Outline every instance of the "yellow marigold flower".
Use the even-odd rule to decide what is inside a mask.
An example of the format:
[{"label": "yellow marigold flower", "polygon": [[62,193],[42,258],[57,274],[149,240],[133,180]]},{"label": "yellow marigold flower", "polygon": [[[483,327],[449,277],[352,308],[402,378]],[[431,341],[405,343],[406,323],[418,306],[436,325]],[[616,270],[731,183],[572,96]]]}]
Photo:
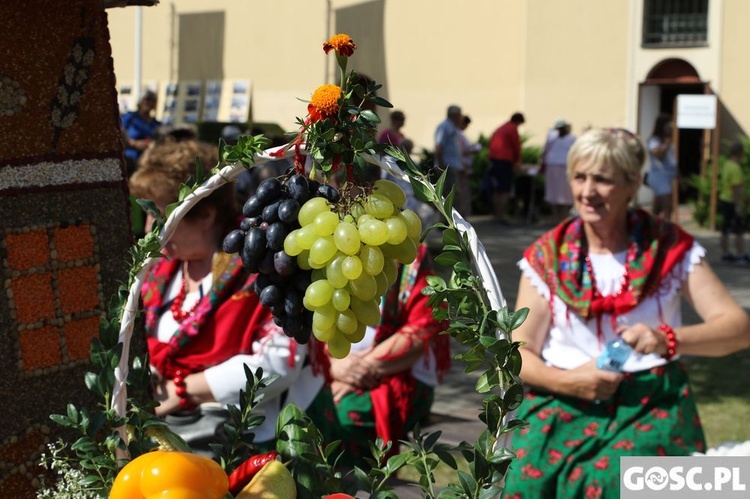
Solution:
[{"label": "yellow marigold flower", "polygon": [[357,47],[350,36],[345,34],[335,34],[327,42],[323,44],[323,49],[327,55],[331,50],[335,50],[338,55],[348,57],[353,54]]},{"label": "yellow marigold flower", "polygon": [[325,84],[316,89],[312,96],[311,100],[308,106],[308,111],[311,123],[324,119],[336,116],[339,110],[339,105],[338,101],[341,95],[342,90],[339,86],[331,84]]}]

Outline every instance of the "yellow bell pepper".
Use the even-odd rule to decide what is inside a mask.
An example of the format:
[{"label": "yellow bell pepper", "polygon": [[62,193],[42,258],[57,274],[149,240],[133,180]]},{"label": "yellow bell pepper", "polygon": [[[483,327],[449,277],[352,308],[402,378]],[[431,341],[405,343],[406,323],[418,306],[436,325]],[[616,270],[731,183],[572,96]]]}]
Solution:
[{"label": "yellow bell pepper", "polygon": [[222,499],[228,492],[228,477],[222,468],[211,459],[191,453],[163,451],[152,451],[135,458],[122,468],[116,477],[110,493],[110,499]]}]

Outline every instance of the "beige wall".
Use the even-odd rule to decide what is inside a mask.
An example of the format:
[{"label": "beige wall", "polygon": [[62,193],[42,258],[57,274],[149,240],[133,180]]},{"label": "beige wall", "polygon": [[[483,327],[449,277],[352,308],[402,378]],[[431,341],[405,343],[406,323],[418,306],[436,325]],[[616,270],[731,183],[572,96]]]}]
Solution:
[{"label": "beige wall", "polygon": [[[143,10],[143,80],[166,81],[179,75],[251,79],[253,120],[277,122],[287,130],[293,129],[295,118],[306,113],[304,102],[319,84],[336,79],[334,57],[326,57],[320,47],[329,35],[340,30],[349,33],[360,47],[350,61],[350,67],[367,74],[384,85],[381,94],[407,115],[404,133],[415,141],[417,149],[433,147],[433,133],[449,104],[458,104],[474,120],[467,133],[473,139],[490,133],[516,110],[526,113],[527,121],[521,132],[531,136],[531,143],[540,144],[553,121],[561,116],[572,122],[576,134],[587,124],[635,128],[638,111],[638,85],[659,61],[677,56],[691,63],[705,81],[711,81],[738,126],[750,126],[750,97],[746,91],[750,78],[745,51],[750,46],[744,25],[750,14],[750,3],[745,0],[711,0],[709,47],[683,50],[640,48],[643,0],[474,0],[464,3],[447,0],[177,0]],[[116,76],[125,81],[133,79],[135,7],[108,10]],[[193,54],[177,54],[179,45],[192,47]],[[190,33],[180,33],[180,28],[197,22]],[[387,122],[387,111],[379,111]]]},{"label": "beige wall", "polygon": [[722,40],[722,52],[720,62],[722,70],[721,86],[719,93],[721,102],[724,108],[720,120],[724,137],[734,139],[737,133],[750,134],[750,67],[748,63],[750,47],[750,33],[747,28],[747,23],[750,18],[750,2],[743,0],[724,0],[724,4]]},{"label": "beige wall", "polygon": [[629,31],[628,2],[593,2],[586,0],[572,0],[566,1],[542,0],[535,2],[527,2],[528,9],[526,27],[527,48],[524,78],[525,92],[523,102],[527,120],[526,131],[531,134],[530,142],[542,143],[547,131],[557,118],[566,118],[573,126],[573,133],[578,134],[584,126],[626,126]]}]

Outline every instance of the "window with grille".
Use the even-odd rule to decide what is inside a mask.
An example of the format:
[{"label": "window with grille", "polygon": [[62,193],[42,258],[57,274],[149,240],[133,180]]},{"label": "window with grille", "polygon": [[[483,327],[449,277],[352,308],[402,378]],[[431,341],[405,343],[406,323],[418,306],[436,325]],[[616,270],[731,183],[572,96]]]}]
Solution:
[{"label": "window with grille", "polygon": [[707,45],[708,7],[708,0],[644,0],[644,17],[642,46],[647,47],[698,47]]}]

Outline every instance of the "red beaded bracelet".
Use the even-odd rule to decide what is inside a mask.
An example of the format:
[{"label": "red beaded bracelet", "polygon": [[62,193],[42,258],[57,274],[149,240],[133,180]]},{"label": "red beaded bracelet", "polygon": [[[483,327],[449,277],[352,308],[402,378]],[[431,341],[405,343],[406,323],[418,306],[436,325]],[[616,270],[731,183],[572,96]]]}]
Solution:
[{"label": "red beaded bracelet", "polygon": [[175,385],[175,392],[179,399],[179,406],[184,410],[190,410],[194,408],[194,404],[190,400],[187,391],[185,378],[189,373],[182,370],[176,370],[173,378],[173,382]]},{"label": "red beaded bracelet", "polygon": [[665,336],[667,344],[667,352],[663,356],[663,358],[669,361],[675,356],[678,345],[675,332],[670,326],[665,323],[663,323],[658,326],[658,328]]}]

